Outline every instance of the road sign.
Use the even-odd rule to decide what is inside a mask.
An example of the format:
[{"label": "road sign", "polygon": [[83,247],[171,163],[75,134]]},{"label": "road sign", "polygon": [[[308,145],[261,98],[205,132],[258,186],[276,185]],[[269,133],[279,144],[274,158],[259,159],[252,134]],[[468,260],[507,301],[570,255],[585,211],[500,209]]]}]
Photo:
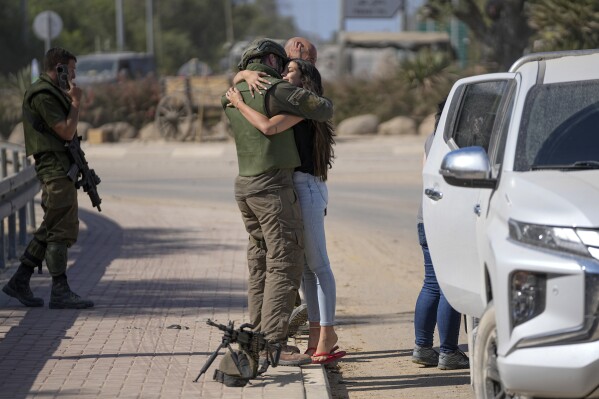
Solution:
[{"label": "road sign", "polygon": [[390,18],[394,16],[401,7],[402,9],[404,0],[345,0],[344,14],[346,18]]},{"label": "road sign", "polygon": [[62,20],[58,14],[52,11],[43,11],[36,16],[33,23],[33,28],[34,32],[38,38],[44,40],[45,44],[45,52],[50,49],[51,40],[57,37],[61,32],[63,25]]},{"label": "road sign", "polygon": [[43,11],[35,17],[33,25],[33,29],[37,37],[43,40],[53,39],[57,37],[60,33],[62,29],[63,25],[62,20],[58,14],[52,11]]}]

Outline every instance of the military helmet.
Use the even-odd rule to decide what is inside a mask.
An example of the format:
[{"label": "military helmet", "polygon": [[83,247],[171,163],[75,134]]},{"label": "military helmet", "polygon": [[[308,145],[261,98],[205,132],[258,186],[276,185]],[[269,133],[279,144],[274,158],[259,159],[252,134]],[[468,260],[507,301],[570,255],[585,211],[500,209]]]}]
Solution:
[{"label": "military helmet", "polygon": [[253,40],[244,51],[241,57],[241,60],[238,65],[239,70],[245,70],[250,60],[256,58],[269,54],[273,54],[278,56],[286,62],[287,60],[287,56],[284,48],[274,40],[266,38]]}]

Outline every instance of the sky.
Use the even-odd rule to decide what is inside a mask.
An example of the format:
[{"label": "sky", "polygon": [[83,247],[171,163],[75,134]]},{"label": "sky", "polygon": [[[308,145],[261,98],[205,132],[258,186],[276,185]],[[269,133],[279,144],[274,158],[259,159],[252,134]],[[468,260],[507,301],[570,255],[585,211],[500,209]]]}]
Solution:
[{"label": "sky", "polygon": [[[303,35],[311,34],[323,41],[327,41],[333,38],[334,33],[339,29],[340,23],[340,0],[278,0],[279,6],[279,12],[283,15],[293,17],[297,26]],[[401,13],[398,13],[392,18],[345,19],[345,31],[378,31],[397,32],[402,30],[401,21]],[[403,0],[407,2],[408,9],[412,12],[422,4],[424,0]]]}]

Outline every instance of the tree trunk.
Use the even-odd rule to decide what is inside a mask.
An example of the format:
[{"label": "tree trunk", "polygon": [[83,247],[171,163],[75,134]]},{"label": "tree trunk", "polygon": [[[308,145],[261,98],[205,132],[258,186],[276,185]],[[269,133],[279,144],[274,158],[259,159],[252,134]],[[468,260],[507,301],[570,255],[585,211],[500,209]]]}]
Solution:
[{"label": "tree trunk", "polygon": [[528,20],[524,10],[527,0],[497,0],[486,3],[496,7],[492,10],[486,10],[490,17],[486,19],[475,0],[462,0],[456,5],[452,6],[452,11],[454,15],[468,26],[476,38],[482,42],[487,49],[483,61],[488,64],[491,69],[506,71],[517,59],[521,57],[528,46],[532,31],[528,24]]}]

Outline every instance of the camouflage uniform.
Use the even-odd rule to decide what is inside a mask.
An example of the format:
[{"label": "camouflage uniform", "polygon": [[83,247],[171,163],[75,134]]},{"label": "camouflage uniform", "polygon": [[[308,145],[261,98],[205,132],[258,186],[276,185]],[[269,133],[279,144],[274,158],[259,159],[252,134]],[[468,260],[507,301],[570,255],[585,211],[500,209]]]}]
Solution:
[{"label": "camouflage uniform", "polygon": [[[70,99],[53,83],[49,77],[43,75],[27,92],[23,103],[24,115],[24,127],[26,151],[28,156],[34,155],[36,172],[42,186],[42,199],[41,203],[44,214],[44,219],[20,259],[24,263],[32,267],[39,267],[45,258],[49,242],[51,248],[56,248],[55,243],[59,246],[68,248],[76,242],[79,228],[78,214],[77,191],[74,184],[66,175],[70,165],[70,160],[66,151],[65,142],[49,128],[64,119],[70,110]],[[52,262],[47,262],[47,266],[51,275],[55,276],[66,273],[66,262]],[[42,121],[45,126],[44,133],[35,129],[30,119]],[[62,249],[52,249],[49,254],[56,257],[53,252],[63,252]]]},{"label": "camouflage uniform", "polygon": [[68,248],[76,242],[79,230],[77,191],[75,183],[66,176],[71,163],[64,141],[51,128],[68,117],[71,107],[71,98],[62,91],[48,75],[43,74],[26,92],[23,103],[23,123],[27,156],[34,156],[36,173],[41,183],[42,189],[41,205],[44,212],[43,220],[20,259],[21,263],[17,271],[2,290],[7,294],[16,298],[26,306],[36,307],[44,305],[43,299],[34,297],[29,286],[29,281],[35,267],[41,267],[44,259],[52,278],[50,308],[86,308],[93,307],[93,302],[83,299],[70,290],[66,276]]},{"label": "camouflage uniform", "polygon": [[[223,95],[223,104],[234,134],[239,165],[239,174],[235,182],[235,195],[249,238],[247,252],[249,271],[249,283],[248,294],[250,321],[260,331],[264,332],[268,341],[286,343],[289,318],[300,282],[304,264],[303,243],[303,229],[300,206],[293,185],[292,175],[294,168],[300,165],[292,129],[270,136],[265,135],[251,125],[236,108],[227,107],[228,101]],[[246,81],[237,85],[247,105],[269,117],[282,113],[292,114],[319,121],[325,121],[331,119],[333,109],[330,101],[304,89],[298,88],[281,79],[280,74],[268,66],[260,63],[248,64],[247,69],[266,72],[271,85],[264,95],[251,96]]]}]

